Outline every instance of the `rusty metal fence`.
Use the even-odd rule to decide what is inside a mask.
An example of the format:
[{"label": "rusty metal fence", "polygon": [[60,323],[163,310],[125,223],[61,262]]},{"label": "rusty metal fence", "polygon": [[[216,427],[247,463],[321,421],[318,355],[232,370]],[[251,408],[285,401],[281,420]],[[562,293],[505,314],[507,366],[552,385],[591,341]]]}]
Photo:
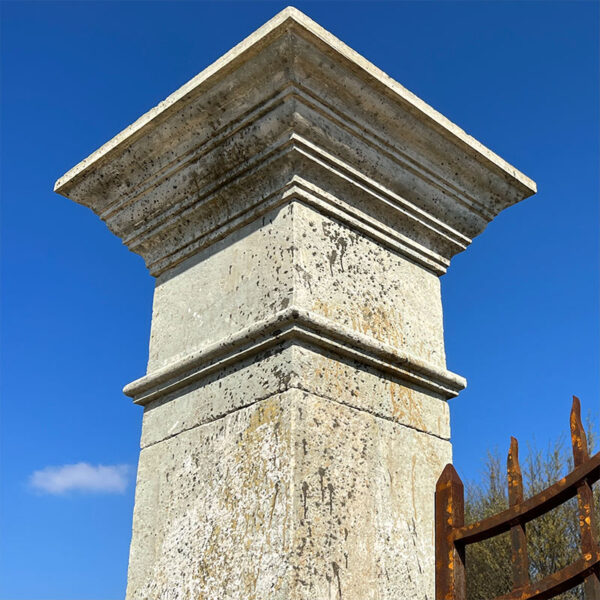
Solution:
[{"label": "rusty metal fence", "polygon": [[[522,478],[518,460],[518,446],[516,438],[512,438],[507,463],[509,509],[470,525],[464,525],[464,490],[462,481],[451,464],[446,466],[437,483],[435,499],[436,563],[436,600],[466,600],[465,546],[511,531],[513,591],[492,600],[543,600],[552,598],[582,583],[584,587],[586,600],[600,600],[600,551],[597,539],[597,526],[591,485],[600,479],[600,452],[589,457],[585,432],[581,420],[579,398],[573,397],[570,421],[574,468],[567,476],[530,498],[524,500]],[[531,582],[527,549],[526,523],[547,513],[575,496],[578,498],[581,557],[566,567],[536,582]]]}]

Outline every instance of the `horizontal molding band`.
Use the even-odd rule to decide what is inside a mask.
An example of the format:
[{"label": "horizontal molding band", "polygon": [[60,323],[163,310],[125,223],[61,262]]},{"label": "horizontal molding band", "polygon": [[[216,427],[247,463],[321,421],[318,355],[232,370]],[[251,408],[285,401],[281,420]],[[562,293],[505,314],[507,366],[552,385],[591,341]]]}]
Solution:
[{"label": "horizontal molding band", "polygon": [[339,109],[298,82],[296,82],[291,94],[300,102],[337,125],[364,143],[394,162],[400,167],[420,178],[426,183],[438,189],[458,202],[488,221],[495,216],[489,209],[454,181],[449,180],[431,166],[425,166],[414,153],[399,150],[396,146],[380,136],[373,127],[361,120],[354,119],[343,113]]},{"label": "horizontal molding band", "polygon": [[221,225],[189,241],[174,251],[153,261],[148,261],[147,265],[152,275],[157,276],[194,255],[201,250],[220,240],[285,203],[299,201],[314,208],[324,215],[334,219],[354,230],[359,232],[388,248],[419,264],[437,275],[446,273],[450,260],[414,241],[402,234],[363,213],[349,209],[348,205],[331,194],[298,176],[294,176],[292,182],[252,205]]},{"label": "horizontal molding band", "polygon": [[191,197],[174,205],[167,211],[145,221],[144,225],[123,238],[123,242],[133,251],[161,231],[172,226],[176,219],[183,217],[199,205],[207,203],[211,199],[222,196],[224,190],[227,186],[237,184],[247,176],[268,166],[272,161],[287,155],[294,151],[301,151],[305,158],[327,169],[334,175],[343,179],[362,191],[368,193],[372,198],[391,206],[411,221],[429,231],[434,235],[441,237],[454,246],[457,252],[463,250],[471,243],[471,239],[413,204],[401,196],[358,171],[350,165],[320,148],[299,134],[289,131],[237,169],[232,170],[218,180],[195,192]]},{"label": "horizontal molding band", "polygon": [[257,120],[281,106],[290,95],[293,84],[289,84],[265,99],[258,105],[236,117],[216,131],[207,139],[182,155],[172,159],[158,171],[152,173],[137,183],[132,193],[124,198],[118,198],[106,207],[99,216],[105,220],[147,194],[185,168],[200,161],[206,154],[224,144],[237,133]]},{"label": "horizontal molding band", "polygon": [[395,347],[364,334],[352,330],[332,320],[310,311],[295,307],[288,307],[282,311],[190,354],[127,385],[123,390],[125,394],[133,398],[135,403],[144,405],[159,397],[169,394],[189,385],[214,372],[287,341],[301,343],[354,360],[449,398],[456,396],[466,385],[465,379],[442,368],[412,357]]},{"label": "horizontal molding band", "polygon": [[[356,188],[363,194],[393,210],[420,227],[429,235],[441,240],[453,248],[452,255],[465,249],[472,240],[420,211],[406,210],[406,204],[400,196],[362,175],[335,158],[323,153],[317,155],[318,149],[296,134],[289,134],[286,138],[278,142],[265,153],[256,164],[246,169],[244,173],[236,173],[233,177],[237,184],[266,167],[274,160],[281,159],[292,152],[299,152],[305,160],[313,162]],[[445,273],[451,258],[432,251],[392,228],[357,210],[328,192],[322,191],[320,198],[324,213],[338,218],[345,214],[347,224],[365,223],[374,231],[378,231],[379,241],[385,237],[396,251],[406,255],[439,275]],[[211,243],[227,235],[283,203],[293,182],[288,182],[279,190],[273,191],[269,196],[260,198],[253,204],[214,228],[191,240],[187,240],[183,246],[153,260],[147,260],[147,265],[153,275],[157,276]],[[220,197],[223,185],[219,185],[197,195],[194,204],[176,207],[155,221],[148,222],[144,230],[139,230],[123,240],[134,253],[140,245],[152,245],[152,238],[169,229],[183,219],[191,217],[194,210]],[[307,182],[305,186],[296,186],[301,195],[309,185],[314,191],[321,188]],[[292,178],[294,184],[305,180],[299,175]],[[331,206],[334,210],[329,211],[325,205]]]},{"label": "horizontal molding band", "polygon": [[297,150],[314,162],[328,169],[338,177],[342,178],[361,190],[369,193],[371,197],[375,198],[389,206],[393,206],[396,210],[412,220],[453,245],[458,249],[463,250],[471,243],[471,239],[406,200],[398,194],[355,169],[350,165],[301,136],[297,134],[292,134],[292,139]]},{"label": "horizontal molding band", "polygon": [[152,275],[158,276],[211,245],[284,204],[296,201],[311,207],[326,216],[330,217],[427,269],[438,276],[444,274],[449,266],[449,260],[430,250],[394,230],[367,216],[349,212],[345,204],[330,194],[295,175],[293,181],[274,193],[253,205],[222,225],[215,228],[190,241],[184,246],[167,255],[147,264]]}]

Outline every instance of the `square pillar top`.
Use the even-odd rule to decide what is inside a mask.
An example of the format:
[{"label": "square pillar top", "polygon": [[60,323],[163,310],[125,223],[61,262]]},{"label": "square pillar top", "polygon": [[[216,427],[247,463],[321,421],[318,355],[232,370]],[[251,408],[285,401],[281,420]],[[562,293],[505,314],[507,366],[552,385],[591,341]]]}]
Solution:
[{"label": "square pillar top", "polygon": [[535,183],[295,8],[288,7],[60,178],[54,190],[92,209],[126,245],[144,258],[151,273],[157,277],[279,203],[295,200],[319,205],[320,210],[343,214],[413,261],[438,274],[444,273],[453,255],[463,250],[501,210],[537,192]]}]

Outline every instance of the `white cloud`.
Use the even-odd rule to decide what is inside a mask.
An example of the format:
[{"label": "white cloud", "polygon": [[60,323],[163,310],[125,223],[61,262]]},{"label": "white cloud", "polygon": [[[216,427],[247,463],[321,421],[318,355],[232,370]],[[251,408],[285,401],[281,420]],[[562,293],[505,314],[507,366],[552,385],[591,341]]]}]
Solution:
[{"label": "white cloud", "polygon": [[30,477],[30,485],[38,491],[50,494],[59,495],[71,491],[77,491],[91,493],[123,493],[128,485],[130,467],[126,465],[93,465],[82,462],[77,464],[57,466],[50,466],[34,472]]}]

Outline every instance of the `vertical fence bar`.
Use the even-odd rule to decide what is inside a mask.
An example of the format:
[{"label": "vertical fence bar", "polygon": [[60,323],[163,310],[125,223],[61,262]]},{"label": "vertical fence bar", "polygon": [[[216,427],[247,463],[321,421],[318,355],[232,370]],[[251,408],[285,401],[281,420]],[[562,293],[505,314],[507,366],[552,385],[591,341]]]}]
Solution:
[{"label": "vertical fence bar", "polygon": [[453,465],[447,464],[437,482],[435,496],[436,563],[436,600],[466,600],[465,563],[465,548],[454,543],[453,534],[455,529],[464,525],[464,486]]},{"label": "vertical fence bar", "polygon": [[[530,583],[526,532],[524,524],[517,524],[511,527],[511,557],[513,577],[513,591]],[[522,503],[524,499],[522,477],[518,457],[518,443],[515,437],[511,437],[511,442],[507,460],[508,491],[509,503],[511,507]]]},{"label": "vertical fence bar", "polygon": [[[583,557],[590,555],[597,549],[596,535],[597,527],[592,487],[585,480],[578,488],[579,524],[581,537],[581,548]],[[574,465],[576,467],[586,462],[589,458],[586,435],[581,420],[580,399],[573,395],[573,403],[570,416],[570,423]],[[600,600],[600,580],[598,572],[594,572],[586,578],[584,587],[586,600]]]}]

